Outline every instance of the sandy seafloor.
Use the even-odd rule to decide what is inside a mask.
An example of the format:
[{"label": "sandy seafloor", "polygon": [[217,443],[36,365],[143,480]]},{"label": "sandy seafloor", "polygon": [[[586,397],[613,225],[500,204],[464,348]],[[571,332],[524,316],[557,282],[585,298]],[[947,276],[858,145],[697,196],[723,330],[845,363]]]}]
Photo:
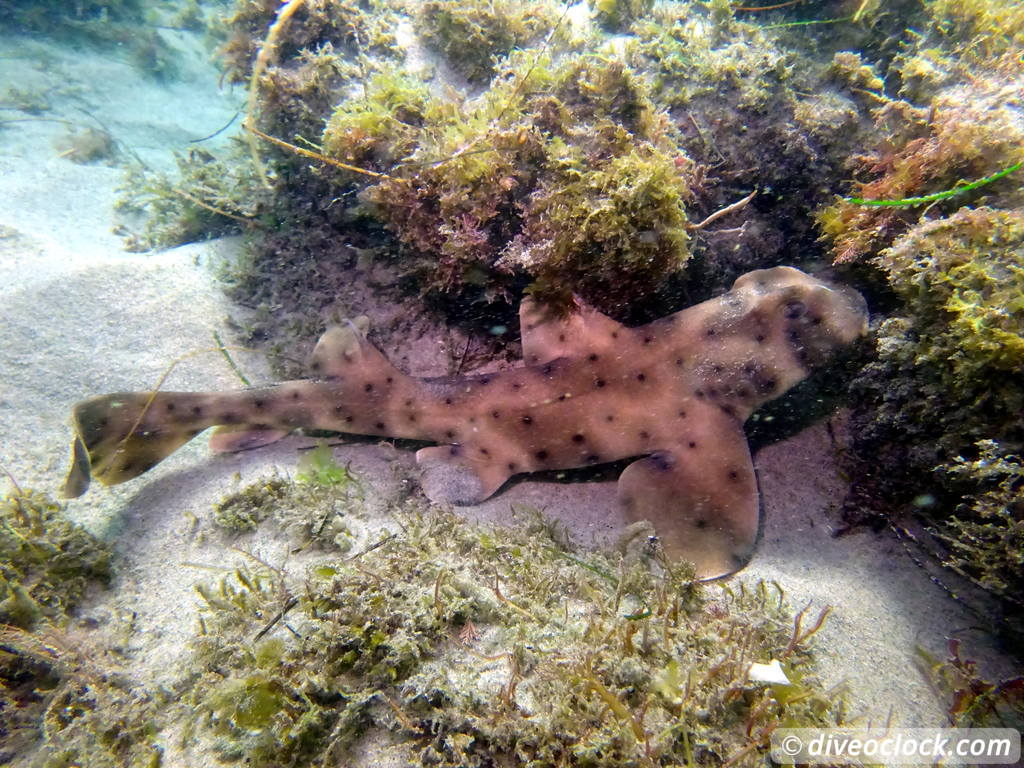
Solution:
[{"label": "sandy seafloor", "polygon": [[[45,95],[52,109],[39,116],[91,125],[89,114],[103,123],[120,144],[115,164],[78,165],[60,154],[57,144],[68,128],[53,121],[10,122],[0,128],[0,458],[21,485],[57,494],[66,468],[72,404],[90,394],[151,388],[172,359],[211,346],[215,329],[230,338],[225,319],[233,310],[213,275],[214,264],[239,246],[237,238],[191,245],[164,253],[132,255],[112,231],[118,187],[131,152],[155,168],[172,168],[172,154],[223,125],[242,104],[243,93],[220,90],[209,52],[187,35],[165,33],[183,51],[175,78],[158,82],[136,71],[117,51],[70,50],[43,40],[0,38],[0,92],[11,86]],[[846,681],[854,709],[872,722],[906,726],[944,726],[944,707],[915,665],[917,645],[941,654],[950,633],[964,638],[989,675],[1006,676],[1013,667],[976,629],[976,619],[948,596],[890,538],[867,532],[833,537],[843,485],[834,461],[838,449],[824,424],[760,451],[756,456],[766,517],[763,537],[753,562],[737,578],[777,580],[795,605],[833,606],[833,614],[816,640],[820,672],[828,684]],[[99,632],[135,617],[122,649],[126,674],[150,687],[180,678],[196,622],[195,584],[214,575],[246,558],[210,526],[211,503],[252,478],[273,472],[294,473],[300,437],[268,448],[234,456],[211,456],[202,440],[195,441],[143,478],[113,489],[95,488],[68,507],[70,515],[110,542],[117,552],[117,574],[111,590],[97,595],[79,613],[99,620]],[[466,515],[501,523],[514,503],[532,505],[565,522],[579,542],[609,542],[620,528],[610,482],[563,484],[526,478]],[[383,494],[396,493],[414,472],[412,454],[389,445],[363,443],[337,448],[337,457]],[[201,389],[237,386],[237,379],[218,354],[204,354],[177,366],[164,388]],[[284,558],[281,542],[256,536],[240,544],[270,561]],[[165,767],[189,764],[172,738],[166,738]],[[242,364],[259,378],[260,362],[250,355]],[[0,120],[30,117],[6,108]],[[415,372],[444,374],[440,353],[435,368]],[[371,748],[359,760],[377,764]]]}]

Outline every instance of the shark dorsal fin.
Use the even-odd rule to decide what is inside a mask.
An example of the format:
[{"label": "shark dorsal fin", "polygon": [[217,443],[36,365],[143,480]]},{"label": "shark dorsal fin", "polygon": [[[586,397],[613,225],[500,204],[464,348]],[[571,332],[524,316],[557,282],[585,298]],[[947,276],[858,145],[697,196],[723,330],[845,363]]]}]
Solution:
[{"label": "shark dorsal fin", "polygon": [[390,368],[390,364],[383,357],[366,339],[366,333],[369,327],[369,319],[363,315],[351,320],[346,320],[340,325],[329,327],[319,339],[311,356],[309,368],[314,376],[320,378],[338,378],[356,369],[371,364],[378,358]]},{"label": "shark dorsal fin", "polygon": [[566,315],[560,315],[550,308],[527,297],[520,305],[520,321],[524,360],[529,365],[546,363],[558,358],[576,356],[587,350],[599,350],[613,346],[618,335],[629,332],[624,326],[593,308],[577,297],[574,308]]}]

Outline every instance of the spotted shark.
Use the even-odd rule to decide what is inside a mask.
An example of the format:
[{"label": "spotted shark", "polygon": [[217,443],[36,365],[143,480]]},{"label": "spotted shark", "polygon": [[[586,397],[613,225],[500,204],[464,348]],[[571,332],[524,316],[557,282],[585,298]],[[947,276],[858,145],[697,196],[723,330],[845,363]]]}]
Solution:
[{"label": "spotted shark", "polygon": [[742,568],[752,557],[760,525],[758,486],[742,424],[758,407],[789,390],[837,350],[866,332],[868,315],[863,297],[852,289],[827,283],[789,266],[746,273],[724,294],[639,327],[626,327],[579,300],[567,316],[528,299],[519,307],[524,365],[500,372],[456,377],[414,378],[398,370],[370,343],[356,322],[328,329],[314,348],[307,379],[228,392],[150,392],[109,394],[81,401],[72,409],[75,434],[65,496],[78,497],[87,490],[91,477],[108,486],[138,477],[205,429],[218,426],[211,439],[213,450],[228,451],[262,446],[299,428],[404,438],[437,444],[416,451],[424,493],[436,502],[470,506],[489,498],[513,475],[544,470],[575,468],[634,458],[618,478],[617,499],[629,521],[648,521],[668,556],[694,562],[700,579],[717,578]]}]

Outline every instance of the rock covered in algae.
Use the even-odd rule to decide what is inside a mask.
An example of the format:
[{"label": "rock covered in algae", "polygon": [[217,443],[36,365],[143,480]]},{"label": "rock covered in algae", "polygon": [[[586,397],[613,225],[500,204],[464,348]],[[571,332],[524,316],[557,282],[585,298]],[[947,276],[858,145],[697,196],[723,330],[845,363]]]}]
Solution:
[{"label": "rock covered in algae", "polygon": [[[573,290],[604,308],[622,313],[626,301],[659,286],[668,276],[678,273],[689,256],[685,208],[692,163],[674,150],[667,127],[651,103],[642,80],[620,63],[595,56],[571,56],[557,66],[544,57],[516,54],[506,72],[470,107],[434,97],[408,77],[385,73],[370,82],[365,99],[346,102],[333,115],[324,134],[324,146],[334,157],[361,160],[390,175],[368,186],[362,197],[405,246],[404,267],[418,275],[424,293],[474,295],[493,301],[509,294],[524,276],[532,279],[531,291],[543,298],[565,301]],[[521,80],[531,95],[517,96]]]},{"label": "rock covered in algae", "polygon": [[[1024,69],[1010,80],[1000,74],[975,77],[970,85],[958,85],[942,90],[927,107],[917,108],[904,101],[890,103],[876,111],[878,126],[886,137],[873,153],[856,156],[853,161],[864,181],[859,186],[857,197],[869,200],[898,201],[956,190],[958,184],[990,176],[1024,161],[1024,126],[1019,103],[1006,97],[1024,86]],[[871,206],[848,198],[837,201],[818,213],[818,221],[837,263],[863,260],[887,245],[916,222],[923,204]],[[1016,177],[1007,177],[972,191],[934,200],[939,210],[954,211],[966,202],[975,202],[980,198],[997,207],[1014,208],[1024,203],[1024,194]]]},{"label": "rock covered in algae", "polygon": [[873,260],[903,303],[897,314],[884,320],[877,330],[877,357],[854,382],[861,395],[854,413],[854,454],[867,470],[857,470],[850,509],[855,516],[867,510],[897,515],[911,508],[931,524],[946,547],[945,562],[1004,600],[1011,613],[1019,613],[1020,565],[1022,556],[1019,458],[1024,442],[1024,429],[1018,417],[1024,407],[1024,384],[1019,376],[1024,360],[1024,209],[1000,210],[984,207],[976,209],[965,208],[950,216],[917,225]]}]

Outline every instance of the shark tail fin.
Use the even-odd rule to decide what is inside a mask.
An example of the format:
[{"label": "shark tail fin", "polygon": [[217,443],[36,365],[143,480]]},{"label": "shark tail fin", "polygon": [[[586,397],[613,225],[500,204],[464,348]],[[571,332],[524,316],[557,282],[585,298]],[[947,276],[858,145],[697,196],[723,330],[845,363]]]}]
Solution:
[{"label": "shark tail fin", "polygon": [[75,498],[86,492],[93,477],[104,485],[119,484],[144,473],[194,437],[201,430],[198,424],[187,422],[178,425],[168,423],[156,428],[147,425],[146,414],[159,401],[165,407],[175,393],[118,393],[91,398],[79,403],[73,409],[74,440],[72,447],[71,465],[64,489],[64,498]]}]

